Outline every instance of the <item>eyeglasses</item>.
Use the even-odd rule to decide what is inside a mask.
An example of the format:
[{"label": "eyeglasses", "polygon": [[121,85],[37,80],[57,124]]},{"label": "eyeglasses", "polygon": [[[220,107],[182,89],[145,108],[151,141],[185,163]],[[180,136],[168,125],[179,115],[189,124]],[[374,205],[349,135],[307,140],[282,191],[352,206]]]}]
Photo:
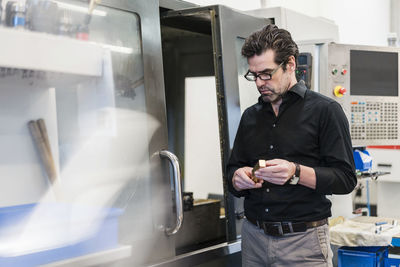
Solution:
[{"label": "eyeglasses", "polygon": [[259,74],[252,72],[249,69],[248,72],[243,76],[249,81],[256,81],[258,77],[259,78],[263,81],[271,80],[272,79],[272,75],[277,72],[279,68],[283,65],[284,62],[282,62],[278,67],[274,69],[269,73],[259,73]]}]

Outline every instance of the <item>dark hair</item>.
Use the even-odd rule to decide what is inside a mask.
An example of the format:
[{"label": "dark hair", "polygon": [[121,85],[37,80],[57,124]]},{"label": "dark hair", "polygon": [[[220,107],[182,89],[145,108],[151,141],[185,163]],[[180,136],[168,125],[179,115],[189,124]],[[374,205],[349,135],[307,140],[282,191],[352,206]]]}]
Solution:
[{"label": "dark hair", "polygon": [[272,49],[275,53],[275,63],[279,64],[284,62],[283,67],[282,65],[283,70],[286,70],[286,65],[290,56],[294,56],[297,66],[297,60],[299,53],[297,44],[293,40],[290,33],[284,29],[280,29],[275,25],[270,24],[253,33],[246,39],[241,51],[241,54],[245,57],[249,58],[255,55],[260,55],[268,49]]}]

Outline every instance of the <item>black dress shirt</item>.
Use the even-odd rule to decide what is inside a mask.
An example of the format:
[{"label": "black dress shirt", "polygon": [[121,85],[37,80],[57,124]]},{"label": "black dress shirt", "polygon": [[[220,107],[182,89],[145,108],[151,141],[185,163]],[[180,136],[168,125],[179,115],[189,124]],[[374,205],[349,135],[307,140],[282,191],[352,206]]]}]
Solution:
[{"label": "black dress shirt", "polygon": [[[346,194],[351,192],[356,184],[355,170],[348,121],[340,105],[334,100],[306,88],[303,82],[299,82],[290,89],[284,96],[277,117],[275,114],[270,103],[263,102],[260,96],[258,103],[250,107],[243,113],[237,133],[227,168],[229,191],[238,197],[245,196],[244,206],[246,217],[256,220],[271,221],[313,221],[323,219],[331,216],[331,203],[324,195],[333,194]],[[234,172],[239,168],[246,166],[253,167],[259,159],[271,160],[276,158],[296,162],[302,165],[314,168],[316,175],[316,190],[300,185],[275,185],[264,181],[262,188],[237,191],[233,188],[232,179]]]}]

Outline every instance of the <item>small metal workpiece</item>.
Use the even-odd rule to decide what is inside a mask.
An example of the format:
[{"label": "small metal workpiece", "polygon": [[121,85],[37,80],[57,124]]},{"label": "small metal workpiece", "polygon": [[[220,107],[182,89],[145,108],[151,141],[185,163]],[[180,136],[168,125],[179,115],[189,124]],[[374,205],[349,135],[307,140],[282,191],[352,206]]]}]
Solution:
[{"label": "small metal workpiece", "polygon": [[252,171],[251,179],[256,183],[257,183],[261,180],[255,176],[255,171],[259,170],[258,169],[266,167],[266,161],[264,160],[259,160],[255,166],[254,167]]}]

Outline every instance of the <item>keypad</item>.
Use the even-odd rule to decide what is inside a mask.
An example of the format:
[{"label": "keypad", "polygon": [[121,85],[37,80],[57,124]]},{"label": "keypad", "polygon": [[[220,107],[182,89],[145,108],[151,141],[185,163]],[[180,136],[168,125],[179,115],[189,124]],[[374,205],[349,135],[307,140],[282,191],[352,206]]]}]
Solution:
[{"label": "keypad", "polygon": [[399,135],[398,130],[398,122],[399,110],[398,103],[392,102],[374,102],[371,101],[367,102],[351,102],[351,109],[350,122],[351,126],[350,130],[352,139],[355,140],[397,140]]}]

